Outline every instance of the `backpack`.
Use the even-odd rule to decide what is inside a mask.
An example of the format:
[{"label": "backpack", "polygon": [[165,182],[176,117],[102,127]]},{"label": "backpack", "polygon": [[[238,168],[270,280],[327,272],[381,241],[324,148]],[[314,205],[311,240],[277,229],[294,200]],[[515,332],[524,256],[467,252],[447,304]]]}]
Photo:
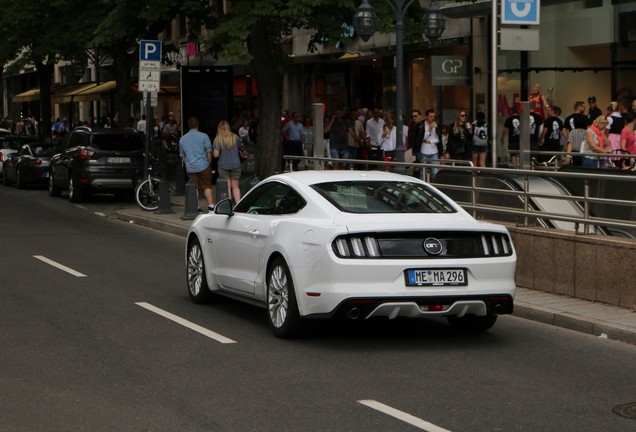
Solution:
[{"label": "backpack", "polygon": [[487,123],[483,123],[482,125],[478,125],[478,122],[473,122],[473,145],[477,147],[484,147],[488,146],[488,127]]}]

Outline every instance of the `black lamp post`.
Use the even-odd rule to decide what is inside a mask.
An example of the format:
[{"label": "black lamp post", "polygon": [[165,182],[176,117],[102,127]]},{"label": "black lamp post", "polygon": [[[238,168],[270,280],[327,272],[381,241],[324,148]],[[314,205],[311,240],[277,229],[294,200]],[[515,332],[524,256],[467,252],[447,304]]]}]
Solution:
[{"label": "black lamp post", "polygon": [[[396,126],[396,160],[399,162],[404,162],[403,134],[403,127],[404,123],[403,114],[404,85],[403,78],[403,46],[404,16],[407,10],[416,0],[384,0],[394,12],[396,20],[395,26],[396,40],[396,100],[395,104]],[[353,18],[353,25],[361,39],[366,42],[376,32],[378,19],[373,8],[368,2],[368,0],[363,0]],[[431,0],[431,9],[435,6],[435,24],[438,32],[436,39],[440,37],[445,28],[444,19],[439,10],[434,0]],[[431,39],[429,35],[425,29],[425,35]]]}]

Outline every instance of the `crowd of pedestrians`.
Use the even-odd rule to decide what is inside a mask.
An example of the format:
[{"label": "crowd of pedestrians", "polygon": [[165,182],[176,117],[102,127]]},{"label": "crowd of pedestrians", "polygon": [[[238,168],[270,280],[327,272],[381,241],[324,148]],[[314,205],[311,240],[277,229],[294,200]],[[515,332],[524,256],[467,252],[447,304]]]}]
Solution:
[{"label": "crowd of pedestrians", "polygon": [[[624,98],[618,101],[609,101],[605,113],[597,106],[596,96],[588,96],[587,105],[581,100],[575,102],[572,113],[563,119],[561,109],[541,95],[539,86],[535,85],[530,99],[531,105],[529,128],[531,151],[554,152],[563,152],[572,153],[561,157],[557,155],[536,157],[539,162],[597,168],[635,169],[635,159],[625,155],[636,155],[635,135],[636,113],[636,100]],[[511,116],[505,120],[499,142],[504,146],[506,139],[512,166],[518,166],[518,158],[521,123],[516,105]],[[595,153],[606,156],[594,156]]]},{"label": "crowd of pedestrians", "polygon": [[[402,128],[402,141],[398,144],[397,122],[394,114],[380,109],[350,109],[336,108],[332,114],[324,116],[324,157],[332,159],[327,166],[334,169],[362,168],[360,169],[375,168],[373,164],[364,163],[360,164],[339,162],[339,160],[394,161],[399,145],[405,152],[405,160],[421,163],[442,164],[446,160],[472,161],[475,166],[485,166],[490,144],[490,137],[485,114],[481,111],[474,122],[469,121],[466,110],[459,110],[453,123],[446,125],[438,125],[436,111],[431,108],[426,110],[424,114],[418,109],[413,109],[410,123],[406,121]],[[284,110],[281,119],[281,131],[283,135],[283,154],[297,156],[310,154],[311,137],[306,136],[311,130],[309,118],[303,124],[298,113]],[[291,163],[294,170],[298,169],[299,161]]]}]

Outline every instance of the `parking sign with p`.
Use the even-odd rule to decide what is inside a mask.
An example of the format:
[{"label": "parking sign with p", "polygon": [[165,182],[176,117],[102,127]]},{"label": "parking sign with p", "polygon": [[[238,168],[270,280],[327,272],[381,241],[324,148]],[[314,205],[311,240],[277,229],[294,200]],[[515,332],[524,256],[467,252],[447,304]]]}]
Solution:
[{"label": "parking sign with p", "polygon": [[155,40],[142,40],[140,42],[139,61],[154,61],[161,62],[161,41]]}]

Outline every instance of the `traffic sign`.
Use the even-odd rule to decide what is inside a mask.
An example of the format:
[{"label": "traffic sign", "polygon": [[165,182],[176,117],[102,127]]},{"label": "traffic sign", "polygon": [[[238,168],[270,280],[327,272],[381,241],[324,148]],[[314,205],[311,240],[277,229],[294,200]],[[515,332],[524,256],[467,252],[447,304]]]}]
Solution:
[{"label": "traffic sign", "polygon": [[143,61],[152,61],[161,62],[161,41],[157,40],[141,40],[140,43],[139,58],[140,62]]},{"label": "traffic sign", "polygon": [[501,5],[501,23],[504,24],[532,25],[540,25],[540,0],[502,0]]},{"label": "traffic sign", "polygon": [[162,48],[161,41],[155,40],[143,40],[140,42],[139,55],[139,76],[138,89],[142,92],[158,92],[160,87],[161,75],[161,54]]}]

